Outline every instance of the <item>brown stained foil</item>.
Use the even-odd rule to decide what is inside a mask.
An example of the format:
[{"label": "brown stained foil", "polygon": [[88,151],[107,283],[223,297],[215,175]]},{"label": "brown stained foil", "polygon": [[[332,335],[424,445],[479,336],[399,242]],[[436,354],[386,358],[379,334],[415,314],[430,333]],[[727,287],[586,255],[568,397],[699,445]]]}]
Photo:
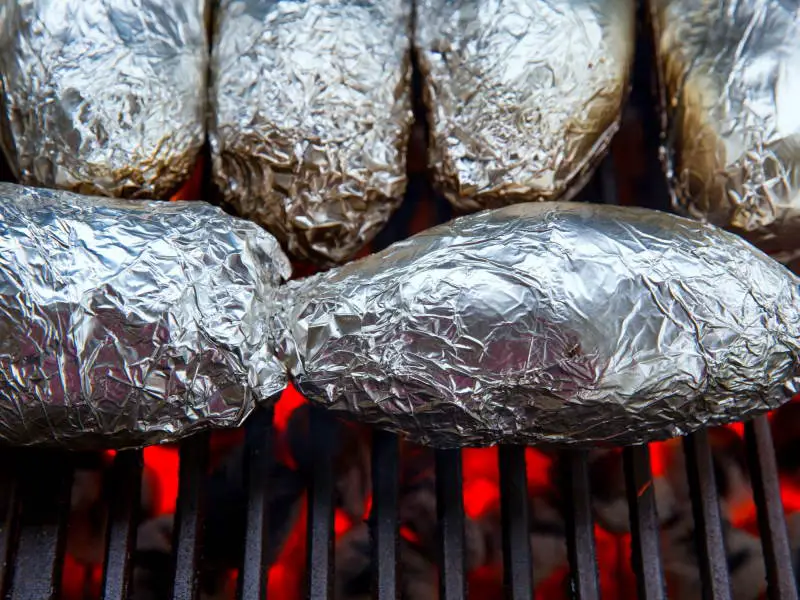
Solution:
[{"label": "brown stained foil", "polygon": [[0,144],[17,179],[22,183],[115,197],[165,198],[188,178],[205,140],[206,75],[208,60],[206,0],[6,0],[0,4]]},{"label": "brown stained foil", "polygon": [[417,5],[417,24],[415,36],[431,130],[431,160],[436,183],[456,208],[467,211],[501,206],[520,201],[570,199],[580,190],[618,129],[622,104],[627,92],[634,47],[634,8],[632,0],[558,0],[550,3],[531,0],[420,0]]},{"label": "brown stained foil", "polygon": [[0,440],[19,445],[61,445],[75,448],[135,446],[173,440],[206,427],[237,427],[259,401],[268,401],[286,385],[285,371],[264,343],[274,289],[291,269],[276,240],[255,225],[227,215],[218,209],[202,202],[152,202],[91,198],[63,192],[0,184]]},{"label": "brown stained foil", "polygon": [[277,351],[300,389],[312,401],[406,435],[413,441],[443,447],[500,442],[562,445],[636,443],[688,433],[704,426],[729,422],[775,408],[800,388],[800,279],[738,237],[709,225],[645,209],[566,203],[527,203],[466,217],[427,231],[352,264],[282,287],[282,313],[276,315]]},{"label": "brown stained foil", "polygon": [[800,14],[796,3],[774,0],[703,2],[696,0],[652,0],[651,9],[665,112],[667,170],[672,184],[675,205],[687,215],[736,231],[780,260],[800,259],[800,70]]},{"label": "brown stained foil", "polygon": [[346,261],[375,236],[398,206],[406,185],[405,153],[412,121],[410,94],[410,0],[359,1],[351,0],[325,0],[293,1],[223,0],[216,12],[215,45],[212,60],[213,112],[211,134],[215,180],[228,201],[239,214],[262,224],[275,234],[294,256],[326,264]]}]

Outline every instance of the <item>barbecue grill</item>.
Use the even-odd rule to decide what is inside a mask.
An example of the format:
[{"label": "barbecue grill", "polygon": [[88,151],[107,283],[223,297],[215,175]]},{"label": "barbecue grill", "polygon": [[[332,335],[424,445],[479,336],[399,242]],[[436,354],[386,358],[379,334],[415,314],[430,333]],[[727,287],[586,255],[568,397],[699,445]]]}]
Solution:
[{"label": "barbecue grill", "polygon": [[[4,449],[0,469],[0,592],[9,600],[37,600],[58,596],[64,561],[72,476],[81,456],[52,452]],[[789,600],[798,597],[780,491],[774,446],[766,416],[745,424],[745,439],[767,574],[769,599]],[[334,558],[334,481],[333,470],[334,418],[320,409],[311,409],[309,441],[314,458],[307,498],[307,594],[312,599],[332,598]],[[271,459],[272,412],[263,409],[248,422],[244,469],[247,494],[243,560],[239,570],[238,597],[244,600],[264,598],[267,592],[269,467]],[[683,440],[693,509],[698,563],[705,597],[721,600],[731,596],[718,497],[708,433],[703,430]],[[173,598],[190,599],[199,597],[199,564],[203,549],[204,496],[201,490],[209,469],[209,434],[200,434],[181,442],[179,484],[173,546]],[[373,597],[382,600],[396,599],[398,579],[398,482],[400,462],[398,439],[393,434],[375,431],[372,443],[372,508],[370,516]],[[129,450],[116,453],[110,479],[110,502],[101,593],[106,600],[121,600],[129,597],[143,466],[142,450]],[[632,562],[638,598],[653,600],[667,597],[660,556],[659,527],[648,446],[624,448],[624,470],[632,533]],[[501,446],[499,456],[505,595],[514,600],[533,597],[529,521],[524,447]],[[562,451],[563,477],[571,595],[581,600],[600,598],[587,451]],[[437,450],[436,455],[436,493],[440,540],[439,587],[442,600],[467,598],[461,452],[457,450]],[[658,123],[652,96],[652,43],[641,26],[630,109],[641,116],[649,171],[635,203],[655,208],[667,207],[667,192],[658,158]],[[582,195],[588,200],[617,203],[613,155],[606,159]],[[379,238],[379,246],[406,236],[410,208],[421,200],[420,177],[412,177],[406,203]]]}]

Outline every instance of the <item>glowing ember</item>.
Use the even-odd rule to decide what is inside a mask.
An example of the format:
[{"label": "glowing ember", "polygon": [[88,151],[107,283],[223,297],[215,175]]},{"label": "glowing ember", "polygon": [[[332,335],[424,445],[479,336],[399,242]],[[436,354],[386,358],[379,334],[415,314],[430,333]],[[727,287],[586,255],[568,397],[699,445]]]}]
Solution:
[{"label": "glowing ember", "polygon": [[205,159],[202,155],[198,157],[197,162],[189,178],[177,191],[170,199],[171,201],[192,200],[201,199],[203,196],[202,191]]}]

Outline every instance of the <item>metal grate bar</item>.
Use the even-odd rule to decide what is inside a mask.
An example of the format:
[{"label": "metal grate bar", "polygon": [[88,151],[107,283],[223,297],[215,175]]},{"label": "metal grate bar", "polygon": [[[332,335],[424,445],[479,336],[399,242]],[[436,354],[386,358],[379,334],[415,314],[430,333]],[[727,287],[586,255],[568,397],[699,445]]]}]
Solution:
[{"label": "metal grate bar", "polygon": [[660,600],[666,597],[660,550],[659,526],[651,468],[649,447],[645,445],[626,447],[623,451],[623,458],[632,535],[632,566],[636,577],[638,597],[643,600]]},{"label": "metal grate bar", "polygon": [[398,596],[397,575],[398,530],[399,454],[398,437],[393,433],[375,430],[373,435],[372,458],[372,475],[373,501],[370,519],[370,528],[372,540],[373,590],[373,598],[380,600],[396,600]]},{"label": "metal grate bar", "polygon": [[124,600],[128,598],[133,569],[130,558],[135,547],[140,505],[143,458],[141,450],[130,450],[117,453],[111,472],[110,481],[111,490],[109,506],[108,524],[103,579],[103,600]]},{"label": "metal grate bar", "polygon": [[247,495],[245,521],[246,522],[243,561],[239,581],[240,600],[259,600],[267,597],[268,550],[269,479],[272,453],[272,431],[273,413],[272,409],[258,409],[251,417],[246,426],[245,454],[244,459],[245,487]]},{"label": "metal grate bar", "polygon": [[334,487],[333,461],[336,424],[329,412],[321,408],[313,407],[310,412],[310,430],[312,454],[312,473],[308,493],[308,543],[307,553],[309,582],[308,587],[308,597],[312,600],[323,600],[333,597],[334,567],[333,493]]},{"label": "metal grate bar", "polygon": [[572,588],[574,592],[574,597],[580,600],[594,600],[600,598],[600,593],[592,512],[588,460],[588,453],[584,450],[570,450],[562,452],[562,459],[564,463],[563,478],[563,486],[566,503],[565,507],[568,551],[571,569]]},{"label": "metal grate bar", "polygon": [[699,564],[705,599],[710,600],[729,600],[731,596],[726,553],[723,536],[718,494],[715,479],[711,449],[707,430],[702,430],[684,439],[685,458],[695,526],[695,541],[697,545]]},{"label": "metal grate bar", "polygon": [[23,476],[20,481],[20,500],[21,508],[18,545],[11,588],[9,596],[10,600],[45,600],[59,597],[66,538],[65,534],[69,510],[73,469],[65,455],[60,453],[31,452],[23,457],[24,464],[20,472]]},{"label": "metal grate bar", "polygon": [[11,576],[11,566],[15,550],[16,524],[18,509],[17,495],[18,486],[16,477],[12,467],[15,463],[15,454],[6,450],[2,455],[2,460],[6,462],[0,470],[0,521],[0,597],[5,599]]},{"label": "metal grate bar", "polygon": [[439,576],[440,600],[460,600],[466,597],[465,556],[465,521],[462,488],[462,459],[460,450],[448,450],[436,450],[436,495],[437,513],[440,531],[440,572]]},{"label": "metal grate bar", "polygon": [[511,600],[530,600],[534,596],[529,526],[529,518],[525,450],[523,446],[508,446],[500,445],[499,450],[500,489],[505,598]]},{"label": "metal grate bar", "polygon": [[769,423],[766,416],[761,416],[745,424],[745,437],[758,519],[767,572],[768,588],[768,597],[772,600],[793,600],[798,598],[798,594],[792,568],[791,555],[781,497],[775,454]]},{"label": "metal grate bar", "polygon": [[199,560],[201,555],[203,504],[203,486],[209,466],[209,434],[203,433],[194,436],[182,442],[180,448],[179,486],[175,517],[174,538],[175,571],[172,597],[176,600],[196,600],[199,596]]}]

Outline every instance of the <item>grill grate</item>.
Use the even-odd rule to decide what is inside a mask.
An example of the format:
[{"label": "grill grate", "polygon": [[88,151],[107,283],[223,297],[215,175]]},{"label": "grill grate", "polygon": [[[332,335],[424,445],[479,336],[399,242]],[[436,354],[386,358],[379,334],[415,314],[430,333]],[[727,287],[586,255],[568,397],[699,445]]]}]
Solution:
[{"label": "grill grate", "polygon": [[745,437],[748,448],[748,454],[759,526],[761,534],[767,571],[768,589],[770,600],[796,600],[798,596],[782,503],[773,443],[767,418],[763,416],[755,419],[745,425]]},{"label": "grill grate", "polygon": [[399,476],[399,445],[397,436],[389,432],[375,431],[373,438],[372,460],[373,506],[370,525],[372,541],[373,586],[376,600],[394,600],[397,595],[398,580],[397,575],[398,539],[397,524],[399,520],[398,508]]},{"label": "grill grate", "polygon": [[[69,459],[48,453],[23,451],[13,453],[20,471],[3,482],[5,518],[0,529],[0,551],[6,558],[0,572],[5,597],[14,600],[57,598],[64,553],[65,529],[73,464]],[[769,600],[794,600],[797,595],[769,426],[765,416],[746,424],[746,440],[768,575]],[[702,431],[685,439],[688,475],[695,517],[700,570],[706,598],[722,599],[731,597],[708,434]],[[308,503],[309,533],[309,599],[332,598],[333,556],[333,479],[330,459],[335,423],[324,411],[313,411],[310,434],[315,446],[315,463]],[[382,600],[397,598],[397,502],[399,459],[397,436],[376,431],[373,446],[374,503],[370,521],[373,557],[373,597]],[[659,533],[648,447],[640,446],[624,449],[624,463],[632,530],[632,557],[639,599],[666,598],[659,548]],[[203,503],[199,490],[208,468],[208,437],[201,434],[182,443],[178,506],[175,533],[174,599],[198,598]],[[499,448],[505,596],[510,600],[533,597],[524,447],[506,446]],[[131,563],[142,469],[142,451],[118,452],[109,478],[112,491],[102,596],[108,600],[128,598],[131,580]],[[248,435],[257,437],[245,458],[248,494],[244,559],[239,580],[239,599],[254,599],[266,596],[268,478],[271,412],[264,410],[254,417],[259,426],[248,428]],[[584,600],[600,598],[590,498],[587,456],[586,451],[563,451],[563,487],[567,510],[567,533],[573,598]],[[442,600],[466,598],[464,515],[460,450],[437,451],[437,507],[441,534],[440,591]]]},{"label": "grill grate", "polygon": [[565,451],[563,456],[566,467],[563,474],[564,495],[568,502],[566,514],[568,556],[571,568],[572,586],[576,600],[597,600],[600,596],[594,535],[594,528],[591,505],[588,460],[588,452],[582,451]]},{"label": "grill grate", "polygon": [[307,571],[309,575],[309,598],[332,598],[333,585],[334,557],[334,483],[332,458],[334,454],[334,433],[335,423],[328,412],[318,409],[311,410],[310,429],[312,456],[312,476],[308,492],[308,522]]},{"label": "grill grate", "polygon": [[465,521],[462,488],[462,469],[461,452],[457,450],[436,450],[436,492],[437,514],[439,522],[441,547],[439,569],[440,600],[458,600],[466,596],[465,534]]},{"label": "grill grate", "polygon": [[246,510],[246,521],[243,565],[239,584],[240,600],[257,600],[266,596],[268,549],[268,541],[267,536],[268,524],[269,472],[272,450],[272,420],[273,414],[271,410],[259,410],[253,416],[254,424],[246,430],[248,453],[245,457],[246,486],[248,490]]},{"label": "grill grate", "polygon": [[[74,461],[69,455],[26,450],[6,450],[0,473],[0,594],[10,600],[39,600],[58,597],[65,550],[65,531]],[[781,498],[774,449],[766,416],[747,423],[745,440],[764,551],[770,600],[792,600],[798,598]],[[319,600],[333,598],[334,550],[334,504],[333,451],[337,423],[325,410],[312,409],[309,432],[313,459],[307,504],[308,598]],[[238,597],[243,600],[265,599],[269,550],[267,535],[273,411],[259,410],[251,417],[243,459],[246,489],[244,551],[238,582]],[[700,431],[684,440],[686,465],[694,518],[699,567],[705,598],[716,600],[731,598],[719,503],[708,434]],[[398,494],[400,463],[398,438],[393,434],[375,431],[372,446],[373,505],[370,517],[373,598],[391,600],[398,598]],[[178,505],[175,522],[173,599],[194,600],[199,597],[204,501],[201,491],[209,468],[209,436],[203,433],[181,443]],[[625,448],[623,461],[632,533],[632,561],[639,599],[658,600],[667,597],[660,552],[658,520],[648,446]],[[118,452],[110,476],[111,497],[102,588],[106,600],[128,599],[132,580],[131,556],[134,549],[143,462],[141,450]],[[530,547],[525,448],[501,445],[499,454],[505,597],[512,600],[533,598],[532,551]],[[601,598],[590,496],[589,465],[586,451],[563,451],[561,458],[572,597],[581,600]],[[467,596],[461,451],[436,451],[436,500],[440,531],[440,595],[443,600],[459,600]],[[644,138],[649,141],[648,163],[649,175],[636,192],[644,205],[663,208],[667,194],[657,155],[657,123],[650,92],[651,48],[646,36],[640,35],[631,104],[642,116]],[[396,216],[400,225],[378,237],[381,245],[406,236],[410,217],[422,197],[420,178],[411,177],[407,200]],[[587,187],[586,197],[615,203],[617,195],[612,160],[608,158]]]},{"label": "grill grate", "polygon": [[664,577],[660,555],[660,542],[658,518],[655,501],[655,492],[651,470],[649,448],[645,446],[626,447],[623,452],[624,466],[632,535],[632,564],[636,577],[638,598],[645,600],[662,600],[666,598]]},{"label": "grill grate", "polygon": [[501,523],[503,543],[504,575],[504,584],[508,600],[519,600],[530,597],[533,586],[530,540],[528,534],[529,528],[525,452],[524,447],[512,446],[500,446],[499,453],[500,487],[501,507]]},{"label": "grill grate", "polygon": [[109,505],[109,518],[103,576],[103,597],[107,600],[123,600],[129,596],[132,573],[131,556],[133,552],[135,541],[136,524],[138,517],[143,467],[143,455],[139,449],[117,453],[111,473],[111,496],[115,501]]}]

